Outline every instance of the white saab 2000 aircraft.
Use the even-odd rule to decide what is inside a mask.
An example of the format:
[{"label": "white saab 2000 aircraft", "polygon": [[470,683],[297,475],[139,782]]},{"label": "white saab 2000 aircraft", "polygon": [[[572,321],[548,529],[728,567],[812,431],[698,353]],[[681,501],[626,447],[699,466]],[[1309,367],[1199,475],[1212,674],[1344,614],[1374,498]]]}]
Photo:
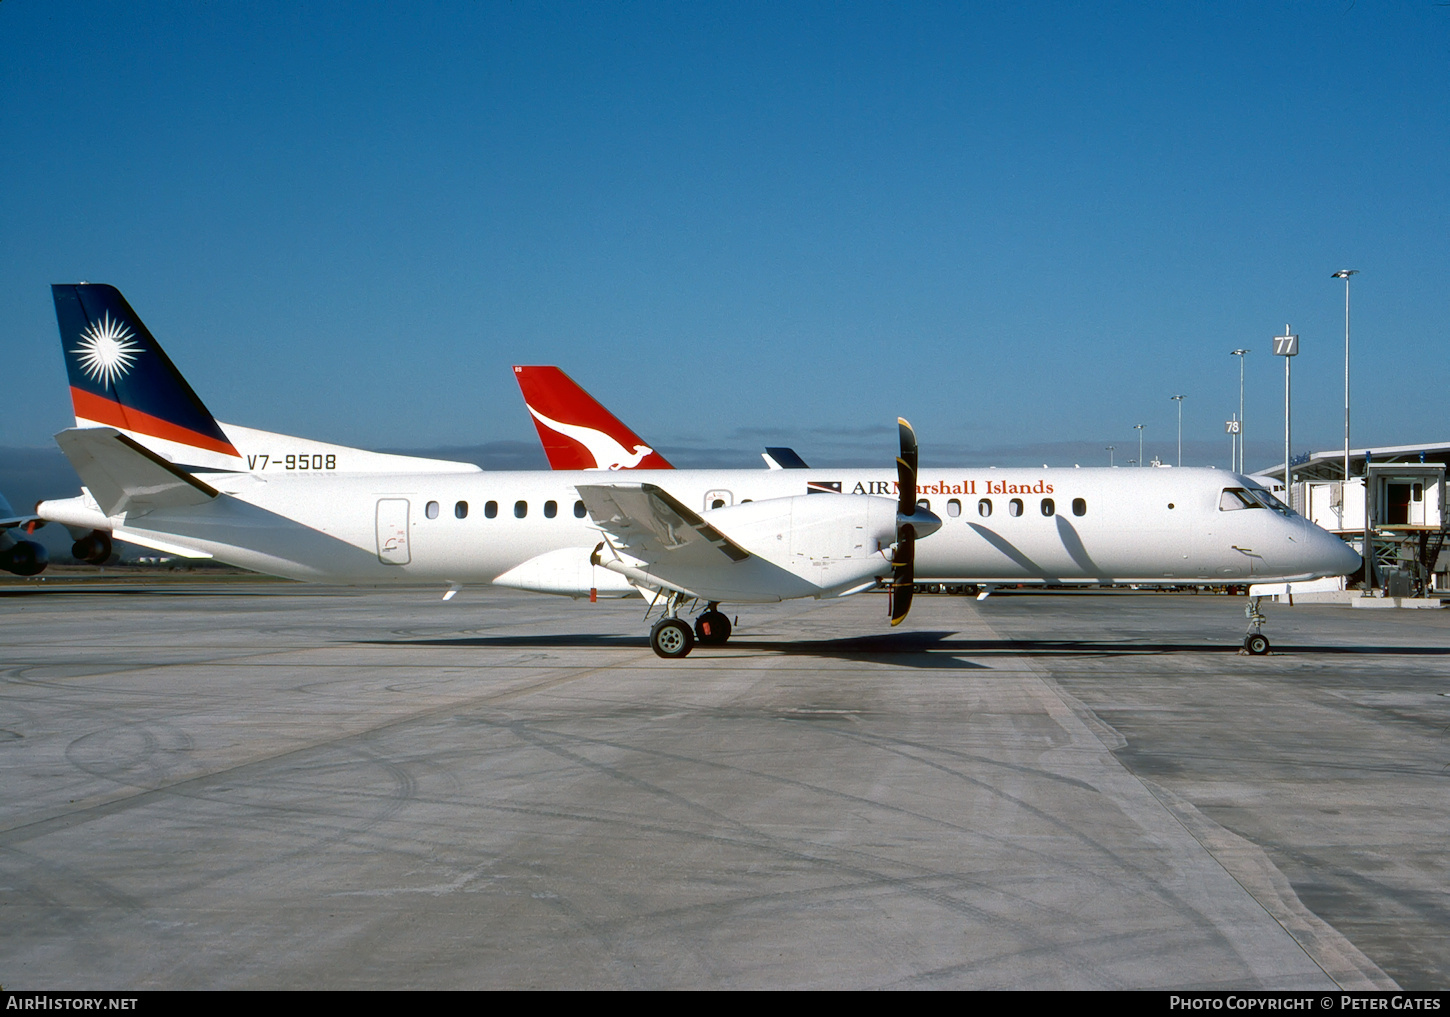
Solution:
[{"label": "white saab 2000 aircraft", "polygon": [[[629,433],[604,440],[554,427],[591,427],[556,408],[545,427],[614,461],[579,470],[487,473],[469,464],[390,456],[216,422],[118,291],[106,285],[78,284],[52,287],[78,425],[55,436],[85,485],[79,498],[41,502],[35,515],[71,527],[78,557],[105,560],[112,536],[179,556],[208,558],[296,580],[372,585],[485,583],[576,597],[644,595],[664,602],[664,615],[651,629],[651,646],[663,657],[683,657],[697,641],[717,645],[729,638],[729,623],[718,604],[845,596],[890,582],[892,624],[907,616],[914,582],[1093,584],[1140,583],[1235,584],[1341,575],[1359,567],[1356,553],[1240,476],[1207,469],[931,470],[919,476],[915,436],[903,420],[896,469],[615,470],[655,454]],[[1254,653],[1268,650],[1254,610],[1247,644]],[[678,615],[692,601],[708,605],[693,628]]]}]

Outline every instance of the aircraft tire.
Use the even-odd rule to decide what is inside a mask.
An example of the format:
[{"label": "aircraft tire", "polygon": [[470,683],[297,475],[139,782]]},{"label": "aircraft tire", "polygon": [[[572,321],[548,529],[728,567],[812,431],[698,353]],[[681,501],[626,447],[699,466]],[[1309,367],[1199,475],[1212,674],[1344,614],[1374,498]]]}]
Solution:
[{"label": "aircraft tire", "polygon": [[658,656],[668,659],[683,658],[689,654],[695,644],[695,636],[690,626],[685,622],[677,618],[663,618],[653,626],[650,637],[651,647]]},{"label": "aircraft tire", "polygon": [[731,624],[729,618],[724,613],[717,611],[707,611],[699,616],[695,622],[695,634],[697,642],[702,645],[723,645],[729,638],[731,634]]},{"label": "aircraft tire", "polygon": [[1252,655],[1264,655],[1269,652],[1270,644],[1268,638],[1260,634],[1255,633],[1245,637],[1244,644],[1245,649]]}]

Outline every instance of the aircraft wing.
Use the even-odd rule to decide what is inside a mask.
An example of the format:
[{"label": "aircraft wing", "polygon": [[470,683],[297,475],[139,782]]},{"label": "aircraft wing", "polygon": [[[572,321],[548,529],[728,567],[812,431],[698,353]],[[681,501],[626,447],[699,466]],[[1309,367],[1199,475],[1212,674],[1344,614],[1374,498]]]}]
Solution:
[{"label": "aircraft wing", "polygon": [[582,485],[577,488],[592,518],[611,538],[616,547],[646,561],[659,560],[667,554],[676,560],[705,566],[744,561],[750,557],[750,553],[723,535],[718,530],[663,489],[651,484],[632,485]]},{"label": "aircraft wing", "polygon": [[31,514],[17,514],[6,498],[0,493],[0,531],[16,527],[25,527],[28,533],[44,525],[45,521],[38,516]]},{"label": "aircraft wing", "polygon": [[783,567],[749,551],[663,489],[653,484],[577,485],[576,489],[590,514],[615,549],[643,563],[635,579],[703,598],[769,601],[818,593],[818,589]]},{"label": "aircraft wing", "polygon": [[56,441],[103,512],[109,517],[124,513],[135,517],[160,508],[175,508],[203,504],[219,496],[217,490],[111,427],[70,428],[55,435]]}]

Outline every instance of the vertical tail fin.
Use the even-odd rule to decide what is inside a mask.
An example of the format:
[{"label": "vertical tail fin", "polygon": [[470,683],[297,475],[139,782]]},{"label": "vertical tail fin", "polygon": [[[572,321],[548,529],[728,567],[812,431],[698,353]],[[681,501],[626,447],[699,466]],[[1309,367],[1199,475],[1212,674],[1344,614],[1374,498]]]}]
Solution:
[{"label": "vertical tail fin", "polygon": [[68,373],[77,426],[111,426],[122,430],[228,456],[239,456],[235,447],[116,287],[100,284],[52,285],[58,324]]},{"label": "vertical tail fin", "polygon": [[533,418],[552,469],[566,470],[672,469],[672,465],[556,366],[515,366],[514,370],[528,409]]}]

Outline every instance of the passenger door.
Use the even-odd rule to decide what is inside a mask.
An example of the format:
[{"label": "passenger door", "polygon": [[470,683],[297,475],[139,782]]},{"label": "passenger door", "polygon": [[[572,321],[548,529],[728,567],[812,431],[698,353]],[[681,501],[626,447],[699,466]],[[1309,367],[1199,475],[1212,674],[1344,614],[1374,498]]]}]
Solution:
[{"label": "passenger door", "polygon": [[405,499],[381,499],[377,502],[376,519],[377,554],[381,562],[388,565],[407,565],[410,561],[409,536],[408,530],[409,518],[409,501]]}]

